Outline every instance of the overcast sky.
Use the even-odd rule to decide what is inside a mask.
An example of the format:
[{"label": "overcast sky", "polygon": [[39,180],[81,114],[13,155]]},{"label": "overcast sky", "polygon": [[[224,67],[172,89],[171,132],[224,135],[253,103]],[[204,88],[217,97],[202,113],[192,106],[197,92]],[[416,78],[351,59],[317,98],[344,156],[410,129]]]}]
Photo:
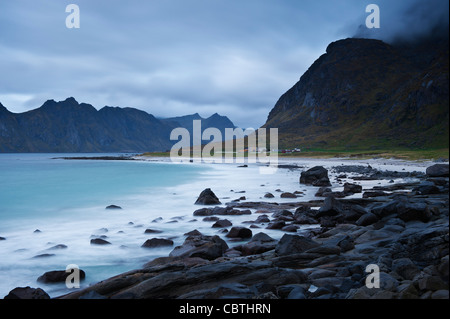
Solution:
[{"label": "overcast sky", "polygon": [[[425,32],[431,24],[441,19],[448,21],[448,0],[214,0],[0,0],[0,102],[12,112],[22,112],[39,107],[48,99],[59,101],[72,96],[99,109],[104,106],[132,107],[144,110],[158,117],[167,117],[198,113],[204,117],[217,113],[228,116],[237,126],[256,128],[264,124],[270,111],[281,95],[294,85],[313,62],[323,53],[330,42],[353,36],[363,28],[364,36],[389,40],[398,35],[409,37]],[[366,5],[374,3],[380,7],[381,29],[365,29]],[[80,7],[80,29],[66,29],[66,6],[73,3]]]}]

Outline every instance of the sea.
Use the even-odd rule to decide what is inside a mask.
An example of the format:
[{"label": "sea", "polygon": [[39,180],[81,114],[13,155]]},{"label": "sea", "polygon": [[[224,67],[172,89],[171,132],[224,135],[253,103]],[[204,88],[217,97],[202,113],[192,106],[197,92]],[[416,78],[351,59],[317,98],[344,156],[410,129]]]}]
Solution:
[{"label": "sea", "polygon": [[[368,165],[383,170],[408,171],[423,171],[433,162],[411,162],[381,159],[365,160],[331,159],[301,159],[281,161],[278,169],[269,174],[261,174],[261,164],[242,165],[238,163],[204,163],[189,160],[173,162],[168,158],[147,158],[133,161],[117,160],[69,160],[62,157],[86,157],[117,156],[122,154],[0,154],[0,298],[4,298],[15,287],[43,288],[52,298],[71,292],[76,288],[68,288],[65,283],[45,284],[36,280],[47,271],[65,270],[68,265],[77,265],[87,276],[79,284],[83,288],[121,273],[140,268],[146,263],[158,257],[168,256],[171,250],[184,242],[186,233],[196,229],[206,235],[220,235],[230,247],[244,243],[228,240],[220,229],[212,228],[212,222],[203,221],[203,217],[193,216],[193,212],[202,207],[194,204],[199,194],[206,188],[211,188],[223,205],[237,199],[241,201],[296,202],[316,199],[317,187],[298,184],[301,171],[320,164],[328,169],[338,165]],[[141,247],[145,241],[154,237],[174,240],[173,247],[151,248]],[[252,215],[230,216],[220,216],[231,221],[234,226],[250,226],[246,221],[257,219],[255,210],[251,209]],[[277,240],[285,234],[281,230],[267,230],[263,224],[260,229],[253,229],[253,235],[261,231]],[[404,180],[386,181],[359,181],[363,189]],[[341,191],[343,187],[331,169],[330,176],[334,191]],[[297,199],[280,198],[281,192],[303,192]],[[89,243],[92,238],[102,238],[112,244],[102,246]],[[269,191],[276,197],[267,199],[263,196]],[[145,233],[146,228],[161,232],[156,234]],[[110,205],[117,205],[123,209],[105,209]],[[318,225],[305,226],[297,232]]]},{"label": "sea", "polygon": [[[175,246],[182,244],[186,237],[185,233],[196,229],[206,235],[220,235],[220,230],[211,227],[212,223],[193,216],[193,212],[201,207],[194,204],[199,194],[206,188],[211,188],[223,204],[245,196],[247,201],[265,201],[264,194],[279,189],[286,191],[302,190],[313,195],[313,190],[298,184],[298,175],[288,170],[278,170],[277,174],[267,175],[261,174],[258,165],[243,167],[237,164],[208,164],[185,161],[173,163],[168,158],[129,161],[117,160],[67,160],[62,157],[85,157],[116,156],[120,154],[0,154],[0,238],[0,291],[0,299],[16,287],[41,287],[53,298],[71,292],[74,288],[67,288],[65,283],[45,284],[37,281],[38,277],[49,271],[66,269],[67,265],[77,265],[87,276],[81,283],[82,288],[121,273],[138,268],[155,258],[168,255]],[[174,240],[174,247],[154,248],[144,248],[140,246],[147,240],[156,237]],[[255,215],[225,216],[236,226],[247,220],[256,219]],[[91,245],[90,240],[99,237],[109,241],[111,245]],[[279,239],[283,234],[279,231],[263,230],[271,236]],[[158,234],[146,234],[145,229],[162,231]],[[104,209],[110,205],[117,205],[123,209]],[[277,202],[289,201],[293,199],[281,199],[278,194]],[[241,244],[240,242],[230,242],[229,246]]]}]

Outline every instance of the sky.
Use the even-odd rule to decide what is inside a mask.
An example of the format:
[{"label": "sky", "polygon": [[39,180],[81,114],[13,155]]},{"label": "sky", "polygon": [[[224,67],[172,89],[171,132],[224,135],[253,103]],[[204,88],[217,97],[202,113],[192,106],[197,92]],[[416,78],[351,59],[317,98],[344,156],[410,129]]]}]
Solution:
[{"label": "sky", "polygon": [[[438,22],[448,23],[448,0],[145,0],[0,0],[0,102],[10,111],[18,113],[37,108],[50,99],[60,101],[72,96],[79,102],[91,104],[98,109],[106,106],[134,107],[159,117],[170,117],[198,113],[204,118],[216,113],[228,116],[236,126],[257,128],[263,125],[279,97],[294,85],[313,62],[324,54],[329,43],[341,39],[355,36],[381,39],[388,42],[399,38],[410,39],[427,33]],[[380,10],[380,29],[368,29],[364,24],[370,13],[365,12],[368,4],[377,4]],[[78,5],[80,12],[80,28],[66,28],[66,18],[71,14],[65,11],[69,3]]]}]

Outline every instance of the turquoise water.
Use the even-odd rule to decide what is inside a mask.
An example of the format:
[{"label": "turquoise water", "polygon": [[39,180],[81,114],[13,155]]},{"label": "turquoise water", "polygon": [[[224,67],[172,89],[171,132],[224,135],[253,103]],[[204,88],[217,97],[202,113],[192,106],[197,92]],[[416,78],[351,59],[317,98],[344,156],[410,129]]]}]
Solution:
[{"label": "turquoise water", "polygon": [[[54,285],[43,285],[36,282],[37,277],[50,270],[64,270],[67,264],[76,263],[88,274],[84,285],[96,282],[121,272],[136,268],[155,257],[167,255],[167,250],[147,250],[140,247],[148,237],[143,231],[150,226],[152,220],[161,217],[165,221],[178,214],[180,205],[195,196],[199,191],[186,189],[183,195],[173,198],[175,189],[198,179],[209,170],[206,166],[177,164],[162,162],[83,160],[66,160],[53,158],[64,156],[94,156],[94,154],[0,154],[0,236],[7,239],[0,241],[0,299],[17,286],[40,286],[52,296],[67,292],[64,284]],[[105,235],[113,245],[104,247],[90,245],[90,238]],[[158,227],[165,230],[165,236],[175,236],[178,229],[168,222]],[[105,207],[112,204],[121,206],[123,210],[106,210]],[[48,248],[62,244],[66,249],[54,251]],[[48,258],[33,258],[38,254],[53,254]],[[186,212],[192,213],[192,205],[188,205]]]},{"label": "turquoise water", "polygon": [[[203,168],[196,166],[171,165],[170,163],[152,163],[136,161],[70,160],[54,159],[62,154],[0,154],[0,219],[4,222],[11,219],[54,217],[60,215],[62,210],[69,208],[76,208],[107,205],[116,203],[126,196],[147,192],[152,188],[158,188],[177,185],[193,180]],[[62,156],[71,156],[71,154],[65,154]],[[82,153],[75,156],[83,156]],[[88,154],[84,156],[93,156]]]},{"label": "turquoise water", "polygon": [[[264,194],[269,191],[277,195],[276,202],[293,201],[280,198],[277,189],[292,192],[299,190],[304,192],[302,200],[314,199],[315,187],[299,185],[299,171],[279,170],[273,175],[260,174],[259,165],[250,165],[246,168],[239,168],[237,164],[172,163],[166,159],[155,161],[97,161],[52,159],[63,156],[95,156],[91,154],[0,154],[0,237],[7,238],[0,241],[0,299],[16,287],[41,287],[53,298],[72,291],[63,284],[43,284],[36,281],[43,273],[53,270],[65,270],[67,265],[75,264],[86,272],[86,279],[80,283],[82,288],[123,272],[138,268],[156,257],[167,256],[174,247],[182,244],[185,239],[184,234],[195,229],[206,235],[220,235],[231,247],[242,243],[230,241],[217,229],[211,227],[212,223],[192,215],[199,206],[194,204],[200,192],[210,187],[224,204],[245,195],[247,201],[265,201]],[[175,243],[172,247],[150,249],[141,247],[146,240],[154,237],[170,239]],[[226,216],[234,225],[248,226],[247,220],[255,220],[255,215]],[[90,245],[90,239],[102,236],[112,244],[107,246]],[[260,229],[275,239],[282,237],[283,232],[276,230]],[[121,206],[123,210],[106,210],[105,207],[112,204]],[[144,233],[147,228],[161,230],[158,235]],[[57,245],[65,245],[64,249],[51,249]],[[47,257],[35,258],[44,253]],[[308,162],[304,165],[316,165]]]}]

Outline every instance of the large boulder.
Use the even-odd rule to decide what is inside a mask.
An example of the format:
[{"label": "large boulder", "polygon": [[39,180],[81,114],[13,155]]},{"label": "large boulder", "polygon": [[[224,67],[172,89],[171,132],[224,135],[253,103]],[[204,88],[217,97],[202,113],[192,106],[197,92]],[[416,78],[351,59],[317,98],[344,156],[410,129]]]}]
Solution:
[{"label": "large boulder", "polygon": [[300,183],[303,184],[316,186],[323,187],[327,186],[331,186],[331,184],[328,177],[328,172],[324,167],[320,166],[316,166],[314,167],[301,173],[300,179]]},{"label": "large boulder", "polygon": [[301,253],[312,248],[318,247],[320,244],[310,239],[303,236],[295,235],[291,235],[285,234],[279,241],[276,246],[275,251],[278,256],[290,255],[291,254]]},{"label": "large boulder", "polygon": [[431,166],[426,169],[426,174],[430,177],[449,177],[449,164],[436,164]]},{"label": "large boulder", "polygon": [[[71,275],[71,272],[67,272],[64,270],[54,270],[56,271],[52,271],[46,272],[37,279],[38,282],[47,283],[52,283],[65,282],[68,276]],[[84,271],[80,269],[79,272],[79,276],[80,280],[85,278],[85,273]]]},{"label": "large boulder", "polygon": [[405,222],[415,220],[419,220],[423,222],[428,222],[431,217],[431,212],[430,212],[426,203],[411,203],[407,202],[405,203],[400,203],[397,207],[397,213],[398,217]]},{"label": "large boulder", "polygon": [[214,193],[209,187],[201,192],[198,198],[195,203],[197,205],[213,205],[222,204]]},{"label": "large boulder", "polygon": [[50,297],[45,291],[40,288],[32,288],[28,286],[26,287],[19,287],[15,288],[8,293],[9,294],[4,297],[4,299],[50,299]]},{"label": "large boulder", "polygon": [[250,229],[243,227],[232,227],[228,233],[227,233],[226,237],[231,238],[241,238],[243,239],[252,237],[252,232]]},{"label": "large boulder", "polygon": [[347,183],[345,183],[344,186],[344,193],[347,194],[361,193],[362,191],[362,186],[357,184]]},{"label": "large boulder", "polygon": [[188,236],[183,244],[174,248],[170,253],[169,256],[174,257],[189,258],[198,257],[209,260],[213,260],[217,258],[222,256],[225,251],[229,248],[225,241],[218,236],[207,236],[200,234],[201,235]]},{"label": "large boulder", "polygon": [[105,240],[101,238],[93,238],[95,239],[91,239],[90,244],[93,245],[108,245],[112,244],[110,242]]},{"label": "large boulder", "polygon": [[140,247],[149,248],[154,248],[171,246],[175,243],[173,241],[169,239],[159,238],[153,238],[145,241],[143,245]]},{"label": "large boulder", "polygon": [[253,236],[253,237],[249,242],[244,245],[240,246],[239,248],[243,255],[247,255],[260,254],[273,249],[276,247],[277,241],[268,235],[262,232],[261,232],[257,234]]}]

